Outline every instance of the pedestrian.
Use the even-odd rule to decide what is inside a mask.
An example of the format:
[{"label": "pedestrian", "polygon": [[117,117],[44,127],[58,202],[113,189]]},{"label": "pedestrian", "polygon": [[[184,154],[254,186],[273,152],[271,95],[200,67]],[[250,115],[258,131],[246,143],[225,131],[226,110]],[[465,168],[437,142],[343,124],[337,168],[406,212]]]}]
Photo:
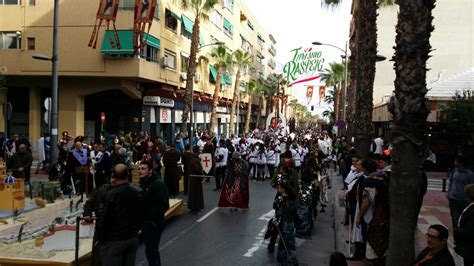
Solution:
[{"label": "pedestrian", "polygon": [[267,163],[267,159],[266,155],[265,146],[263,143],[260,143],[258,147],[257,157],[256,161],[257,165],[257,181],[264,181],[265,177],[265,167]]},{"label": "pedestrian", "polygon": [[106,193],[104,207],[102,213],[98,218],[97,227],[98,238],[101,244],[100,251],[101,262],[103,266],[131,266],[135,265],[136,252],[138,245],[138,233],[143,222],[142,197],[141,190],[131,185],[128,181],[128,170],[125,164],[117,164],[114,169],[111,179],[112,189]]},{"label": "pedestrian", "polygon": [[[204,209],[204,204],[202,182],[203,169],[201,163],[201,162],[198,156],[199,152],[199,147],[195,146],[193,149],[193,152],[187,151],[183,154],[183,162],[185,169],[185,173],[188,172],[187,175],[189,187],[188,188],[188,199],[187,206],[191,211],[196,213],[203,209]],[[185,159],[186,154],[189,158]]]},{"label": "pedestrian", "polygon": [[449,234],[448,229],[444,226],[439,224],[435,224],[430,226],[426,234],[427,243],[427,247],[421,251],[415,260],[413,264],[415,266],[455,266],[454,260],[449,250],[448,249],[447,242]]},{"label": "pedestrian", "polygon": [[458,221],[458,228],[454,231],[455,249],[454,247],[455,252],[464,258],[464,266],[470,266],[474,265],[474,205],[474,184],[470,184],[465,187],[465,192],[468,199],[470,203],[463,211]]},{"label": "pedestrian", "polygon": [[217,191],[221,189],[221,180],[224,180],[226,172],[228,157],[229,152],[225,145],[225,141],[226,140],[222,139],[219,142],[219,147],[216,151],[215,157],[216,165],[216,173],[215,177],[216,181],[216,187],[213,191]]},{"label": "pedestrian", "polygon": [[467,168],[467,158],[459,154],[456,158],[454,163],[455,167],[451,181],[449,184],[448,194],[447,194],[449,201],[449,206],[451,214],[453,229],[456,230],[459,218],[462,212],[469,204],[468,200],[464,192],[465,186],[469,184],[474,184],[474,175],[472,171]]},{"label": "pedestrian", "polygon": [[24,178],[26,183],[30,183],[30,173],[32,162],[32,155],[27,149],[26,145],[22,143],[22,144],[19,145],[18,150],[19,151],[12,155],[11,162],[12,160],[11,168],[13,168],[13,176],[17,178]]},{"label": "pedestrian", "polygon": [[153,163],[150,161],[141,161],[139,167],[140,188],[143,190],[144,222],[142,230],[145,246],[145,253],[149,266],[154,266],[161,265],[159,246],[162,233],[164,228],[165,214],[169,207],[169,203],[168,190],[166,186],[157,176],[153,174]]},{"label": "pedestrian", "polygon": [[298,265],[296,254],[295,227],[296,207],[296,194],[292,189],[288,178],[283,177],[278,179],[277,191],[280,195],[275,200],[273,204],[275,211],[274,225],[277,230],[280,237],[277,253],[277,260],[279,265]]},{"label": "pedestrian", "polygon": [[183,153],[185,148],[183,136],[182,138],[182,132],[179,132],[176,137],[175,141],[177,150],[178,150],[181,155]]},{"label": "pedestrian", "polygon": [[165,169],[164,172],[164,181],[168,189],[169,195],[173,197],[177,196],[179,192],[179,181],[181,177],[182,173],[178,167],[178,163],[180,160],[180,155],[176,148],[176,146],[173,142],[170,147],[170,149],[163,153],[163,164]]},{"label": "pedestrian", "polygon": [[431,148],[429,149],[428,150],[428,155],[425,160],[423,164],[423,167],[425,171],[431,171],[433,170],[435,165],[436,165],[436,156],[434,152],[433,152]]},{"label": "pedestrian", "polygon": [[220,194],[219,202],[217,207],[227,207],[231,208],[231,212],[234,208],[245,209],[249,209],[249,187],[248,166],[247,162],[241,158],[240,152],[233,152],[232,159],[228,167],[228,172],[227,176],[224,180],[223,184],[223,188]]}]

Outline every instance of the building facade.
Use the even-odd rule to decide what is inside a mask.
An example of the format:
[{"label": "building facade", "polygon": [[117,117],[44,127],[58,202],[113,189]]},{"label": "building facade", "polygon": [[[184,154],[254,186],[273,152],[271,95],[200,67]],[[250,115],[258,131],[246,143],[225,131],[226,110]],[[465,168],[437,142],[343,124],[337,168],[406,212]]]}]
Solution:
[{"label": "building facade", "polygon": [[[68,131],[71,136],[83,135],[90,139],[96,138],[101,130],[101,113],[105,114],[104,132],[113,133],[146,130],[153,136],[162,136],[169,140],[181,129],[181,117],[184,106],[184,92],[194,16],[190,10],[183,10],[180,0],[159,0],[151,28],[146,36],[144,48],[140,54],[134,54],[133,47],[134,0],[121,0],[116,21],[117,32],[121,47],[112,44],[113,32],[102,25],[100,30],[96,50],[88,46],[94,26],[99,1],[59,0],[59,46],[58,57],[59,79],[59,132]],[[18,132],[33,140],[39,139],[41,132],[48,131],[47,108],[46,99],[51,96],[51,62],[32,59],[35,54],[51,54],[52,47],[53,1],[33,0],[0,0],[0,68],[6,77],[8,92],[7,97],[12,106],[12,116],[8,123],[8,133]],[[241,77],[241,91],[251,78],[268,75],[275,66],[275,38],[262,28],[241,0],[222,0],[209,13],[209,19],[200,23],[200,49],[198,53],[198,63],[194,86],[194,123],[197,130],[204,130],[210,122],[211,99],[215,86],[216,72],[211,52],[214,47],[208,43],[223,42],[230,52],[240,49],[252,53],[255,65]],[[224,72],[218,111],[218,127],[214,130],[219,133],[225,133],[230,119],[230,109],[235,81],[235,71]],[[242,96],[238,122],[242,131],[248,97]],[[252,122],[255,126],[258,105],[254,103]],[[2,123],[0,131],[5,130]]]}]

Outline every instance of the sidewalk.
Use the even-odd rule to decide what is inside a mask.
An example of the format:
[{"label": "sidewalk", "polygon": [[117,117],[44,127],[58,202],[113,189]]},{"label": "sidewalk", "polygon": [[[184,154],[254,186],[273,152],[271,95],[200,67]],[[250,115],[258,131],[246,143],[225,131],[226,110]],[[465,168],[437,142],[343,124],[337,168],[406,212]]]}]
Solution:
[{"label": "sidewalk", "polygon": [[[448,240],[448,246],[454,258],[457,265],[462,265],[462,258],[455,254],[453,249],[454,245],[452,237],[453,233],[448,201],[446,198],[446,193],[434,190],[428,190],[424,198],[422,207],[419,215],[417,229],[415,237],[415,255],[417,255],[422,249],[426,247],[426,239],[425,235],[428,229],[431,224],[442,224],[448,228],[450,236]],[[347,242],[349,235],[349,226],[344,226],[343,224],[345,212],[344,202],[345,190],[340,190],[335,194],[336,202],[340,202],[343,204],[336,204],[335,217],[336,243],[336,249],[341,252],[349,256],[348,252],[349,246]],[[441,179],[447,176],[445,173],[431,173],[427,173],[429,179]],[[361,262],[349,262],[348,265],[358,266],[359,265],[365,265]],[[340,175],[336,177],[340,179]]]}]

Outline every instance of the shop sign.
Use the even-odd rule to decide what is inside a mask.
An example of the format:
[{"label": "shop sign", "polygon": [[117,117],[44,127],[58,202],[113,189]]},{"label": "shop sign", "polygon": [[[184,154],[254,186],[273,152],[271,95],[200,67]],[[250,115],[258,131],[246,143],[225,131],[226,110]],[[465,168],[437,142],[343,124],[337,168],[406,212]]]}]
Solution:
[{"label": "shop sign", "polygon": [[292,54],[291,58],[293,58],[285,64],[283,70],[284,73],[290,86],[294,84],[306,82],[320,78],[320,74],[324,69],[324,62],[325,60],[322,56],[322,51],[314,51],[311,47],[303,49],[302,47],[293,49],[291,52]]},{"label": "shop sign", "polygon": [[167,108],[160,108],[160,123],[171,123],[171,109]]},{"label": "shop sign", "polygon": [[226,107],[222,107],[218,106],[216,110],[218,113],[227,113],[227,108]]},{"label": "shop sign", "polygon": [[160,97],[158,96],[144,96],[143,99],[143,105],[159,106],[160,104]]},{"label": "shop sign", "polygon": [[159,102],[159,106],[172,107],[174,107],[174,101],[175,100],[171,99],[160,97]]}]

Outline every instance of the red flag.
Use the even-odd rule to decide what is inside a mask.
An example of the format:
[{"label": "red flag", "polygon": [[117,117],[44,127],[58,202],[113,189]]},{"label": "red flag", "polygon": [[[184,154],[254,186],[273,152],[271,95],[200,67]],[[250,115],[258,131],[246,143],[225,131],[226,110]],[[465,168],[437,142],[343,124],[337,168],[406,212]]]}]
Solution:
[{"label": "red flag", "polygon": [[319,89],[319,101],[321,104],[321,101],[325,99],[325,86],[320,86]]}]

